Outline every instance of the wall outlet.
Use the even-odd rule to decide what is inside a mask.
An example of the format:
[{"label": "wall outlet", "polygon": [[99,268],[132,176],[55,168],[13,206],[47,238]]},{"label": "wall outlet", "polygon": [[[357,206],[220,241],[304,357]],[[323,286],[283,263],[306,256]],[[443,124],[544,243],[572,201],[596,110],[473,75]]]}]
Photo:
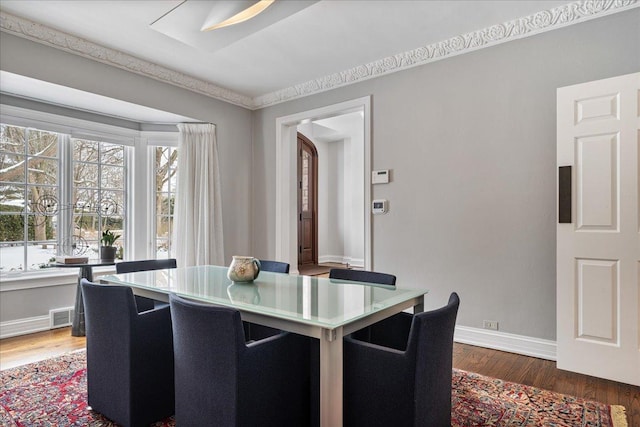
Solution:
[{"label": "wall outlet", "polygon": [[495,330],[497,331],[498,329],[498,322],[496,321],[484,320],[483,323],[483,327],[484,329]]}]

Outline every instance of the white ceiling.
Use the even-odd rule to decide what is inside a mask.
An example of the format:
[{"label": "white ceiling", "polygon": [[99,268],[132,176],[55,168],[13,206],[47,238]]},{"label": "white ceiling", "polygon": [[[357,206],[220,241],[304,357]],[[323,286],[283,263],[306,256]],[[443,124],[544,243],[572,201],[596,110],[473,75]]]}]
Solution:
[{"label": "white ceiling", "polygon": [[[297,7],[278,16],[273,5],[252,21],[227,28],[199,35],[188,25],[175,20],[176,32],[185,31],[191,35],[187,38],[173,34],[167,24],[177,11],[195,10],[189,19],[196,23],[207,18],[202,13],[202,1],[188,0],[68,1],[42,0],[1,0],[0,12],[28,20],[55,30],[169,69],[201,82],[231,91],[240,98],[252,100],[272,94],[285,93],[297,85],[334,78],[356,67],[445,41],[457,36],[487,29],[520,18],[529,17],[526,25],[544,27],[544,15],[534,15],[541,11],[557,19],[547,11],[572,3],[564,0],[470,0],[427,1],[423,0],[340,0],[296,1]],[[269,13],[276,15],[271,24],[259,20],[269,20]],[[214,42],[218,32],[224,43]],[[276,0],[275,6],[278,2],[295,3],[291,0]],[[523,27],[525,32],[537,31]],[[486,37],[490,39],[493,35],[488,31]],[[522,36],[512,34],[510,39]],[[246,106],[246,101],[236,103]]]}]

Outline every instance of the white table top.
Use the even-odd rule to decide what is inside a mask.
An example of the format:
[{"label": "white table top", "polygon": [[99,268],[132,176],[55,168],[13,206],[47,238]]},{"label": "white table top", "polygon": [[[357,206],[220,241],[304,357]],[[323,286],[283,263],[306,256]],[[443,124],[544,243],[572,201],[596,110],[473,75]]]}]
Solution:
[{"label": "white table top", "polygon": [[109,283],[126,285],[156,293],[173,293],[195,300],[241,309],[242,311],[328,329],[334,329],[348,324],[400,303],[423,296],[427,291],[423,289],[404,289],[361,282],[354,282],[310,276],[300,276],[267,272],[262,271],[253,283],[234,283],[227,278],[227,267],[215,266],[197,266],[192,267],[141,272],[104,276],[100,279]]}]

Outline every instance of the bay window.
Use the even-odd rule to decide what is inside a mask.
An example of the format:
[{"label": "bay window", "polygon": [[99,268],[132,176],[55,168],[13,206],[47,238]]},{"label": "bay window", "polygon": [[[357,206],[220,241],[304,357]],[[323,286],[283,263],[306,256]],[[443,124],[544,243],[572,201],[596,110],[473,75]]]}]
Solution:
[{"label": "bay window", "polygon": [[173,257],[171,240],[177,172],[177,131],[146,132],[4,106],[0,123],[0,274],[4,276],[49,268],[56,255],[74,255],[98,259],[101,233],[108,229],[119,235],[117,259],[166,258]]}]

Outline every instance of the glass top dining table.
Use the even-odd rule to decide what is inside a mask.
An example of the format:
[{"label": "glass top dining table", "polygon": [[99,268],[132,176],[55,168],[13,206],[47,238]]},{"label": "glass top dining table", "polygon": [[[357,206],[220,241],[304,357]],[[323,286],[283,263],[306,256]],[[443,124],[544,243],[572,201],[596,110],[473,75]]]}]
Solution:
[{"label": "glass top dining table", "polygon": [[338,427],[342,425],[342,337],[413,306],[415,312],[423,312],[425,289],[405,289],[362,282],[356,282],[311,276],[293,275],[261,271],[255,281],[248,283],[235,283],[227,278],[227,267],[217,266],[197,266],[190,267],[101,276],[101,282],[106,283],[130,286],[135,294],[165,301],[171,293],[197,301],[231,307],[239,310],[244,320],[316,338],[320,340],[320,426]]}]

